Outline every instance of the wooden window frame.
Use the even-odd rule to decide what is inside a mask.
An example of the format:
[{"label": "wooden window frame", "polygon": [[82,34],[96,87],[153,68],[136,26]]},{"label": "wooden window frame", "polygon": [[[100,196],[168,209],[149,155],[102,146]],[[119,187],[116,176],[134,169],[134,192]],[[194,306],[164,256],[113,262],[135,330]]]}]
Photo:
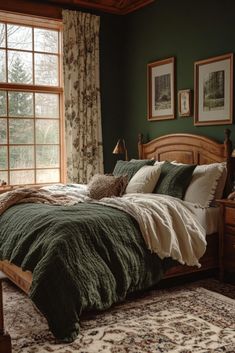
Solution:
[{"label": "wooden window frame", "polygon": [[[63,28],[62,21],[60,20],[51,19],[29,15],[12,13],[5,11],[0,11],[0,23],[28,26],[34,30],[35,28],[39,28],[58,31],[58,53],[42,52],[44,54],[55,55],[58,59],[58,86],[49,86],[30,84],[22,84],[3,82],[0,83],[0,91],[5,91],[32,92],[34,98],[36,93],[57,93],[59,97],[59,151],[60,156],[59,158],[60,164],[59,168],[44,168],[47,169],[59,169],[60,182],[65,183],[66,181],[65,147],[64,130],[64,91],[63,86],[62,63],[62,32]],[[8,168],[6,171],[8,174],[8,183],[10,183],[10,171],[9,146],[15,145],[20,146],[24,144],[10,144],[9,137],[9,115],[7,115],[7,144],[1,145],[2,146],[6,146],[8,151]],[[22,50],[18,49],[19,52],[24,52],[32,53],[32,57],[34,57],[33,53],[42,53],[34,50],[34,39],[33,41],[33,45],[31,50]],[[0,192],[4,190],[11,189],[18,186],[17,185],[10,185],[4,186],[0,186]],[[34,70],[34,58],[32,68],[33,84],[35,79]],[[17,49],[7,49],[7,34],[6,32],[6,40],[5,49],[6,51],[11,50],[17,51]],[[33,113],[34,126],[36,121],[35,110],[35,101],[34,104],[34,115]],[[30,184],[37,186],[48,184],[54,184],[49,182],[48,183],[38,184]],[[37,169],[44,169],[42,168],[37,168],[35,164],[33,169],[36,174]],[[34,138],[34,143],[29,145],[36,146],[35,136]],[[8,74],[7,65],[6,67],[6,75]],[[17,171],[24,170],[26,169],[17,169]],[[7,63],[7,53],[6,55],[6,65]],[[7,75],[5,80],[8,81]],[[8,104],[8,98],[7,100],[7,106]]]}]

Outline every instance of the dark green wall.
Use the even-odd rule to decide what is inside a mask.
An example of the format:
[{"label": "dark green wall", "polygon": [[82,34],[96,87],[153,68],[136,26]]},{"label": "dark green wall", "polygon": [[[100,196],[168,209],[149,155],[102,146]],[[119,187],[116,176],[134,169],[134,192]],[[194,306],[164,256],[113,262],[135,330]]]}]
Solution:
[{"label": "dark green wall", "polygon": [[194,89],[194,62],[203,59],[235,51],[235,0],[198,0],[194,1],[184,0],[156,0],[154,3],[140,10],[125,17],[125,59],[123,71],[123,86],[125,90],[124,111],[125,116],[123,122],[124,134],[128,148],[130,157],[137,155],[137,136],[140,131],[149,139],[168,133],[185,132],[201,134],[223,141],[223,133],[225,128],[231,128],[233,142],[235,143],[235,125],[198,127],[193,126],[193,118],[178,118],[167,121],[147,121],[147,78],[146,71],[147,63],[173,56],[176,58],[176,81],[177,89]]},{"label": "dark green wall", "polygon": [[115,15],[101,14],[100,27],[100,74],[101,96],[102,125],[104,154],[104,160],[105,172],[112,172],[116,159],[112,152],[119,137],[123,135],[123,118],[125,110],[122,102],[124,101],[123,80],[122,69],[124,65],[123,59],[125,58],[123,51],[124,29],[124,17]]}]

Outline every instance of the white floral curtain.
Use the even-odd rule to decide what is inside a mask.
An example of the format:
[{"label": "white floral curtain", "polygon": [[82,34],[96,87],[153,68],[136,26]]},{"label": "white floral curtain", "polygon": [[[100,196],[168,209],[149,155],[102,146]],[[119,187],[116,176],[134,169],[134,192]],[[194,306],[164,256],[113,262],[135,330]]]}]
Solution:
[{"label": "white floral curtain", "polygon": [[64,27],[63,36],[63,55],[64,77],[65,107],[65,133],[66,145],[67,167],[67,182],[87,183],[94,174],[99,173],[103,173],[103,153],[101,123],[100,90],[99,75],[99,35],[100,17],[90,14],[67,10],[63,10],[63,23]]}]

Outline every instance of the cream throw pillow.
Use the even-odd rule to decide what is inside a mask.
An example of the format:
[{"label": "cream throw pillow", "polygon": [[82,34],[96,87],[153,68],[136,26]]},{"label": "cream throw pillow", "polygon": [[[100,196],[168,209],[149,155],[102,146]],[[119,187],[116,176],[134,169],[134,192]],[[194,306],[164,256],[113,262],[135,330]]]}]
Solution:
[{"label": "cream throw pillow", "polygon": [[156,185],[160,175],[161,171],[161,165],[156,165],[158,166],[145,166],[138,170],[134,176],[131,179],[128,184],[126,189],[126,193],[152,193]]},{"label": "cream throw pillow", "polygon": [[[195,169],[193,173],[192,179],[186,191],[185,195],[184,200],[189,202],[196,203],[203,207],[209,207],[210,203],[215,197],[217,189],[218,183],[222,175],[224,176],[224,172],[226,165],[225,163],[212,163],[214,164],[202,165],[198,165]],[[220,189],[217,193],[216,197],[221,197],[221,193],[225,183],[225,179],[223,176],[223,182],[222,180],[223,185],[220,185]]]}]

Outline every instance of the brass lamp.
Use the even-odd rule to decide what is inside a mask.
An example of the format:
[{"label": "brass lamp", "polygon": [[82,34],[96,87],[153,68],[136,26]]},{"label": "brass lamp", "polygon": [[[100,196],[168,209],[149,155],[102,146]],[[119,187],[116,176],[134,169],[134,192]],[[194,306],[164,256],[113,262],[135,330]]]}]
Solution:
[{"label": "brass lamp", "polygon": [[128,156],[127,149],[125,144],[125,140],[122,138],[123,139],[119,139],[112,153],[115,154],[121,154],[125,155],[125,160],[128,161]]}]

